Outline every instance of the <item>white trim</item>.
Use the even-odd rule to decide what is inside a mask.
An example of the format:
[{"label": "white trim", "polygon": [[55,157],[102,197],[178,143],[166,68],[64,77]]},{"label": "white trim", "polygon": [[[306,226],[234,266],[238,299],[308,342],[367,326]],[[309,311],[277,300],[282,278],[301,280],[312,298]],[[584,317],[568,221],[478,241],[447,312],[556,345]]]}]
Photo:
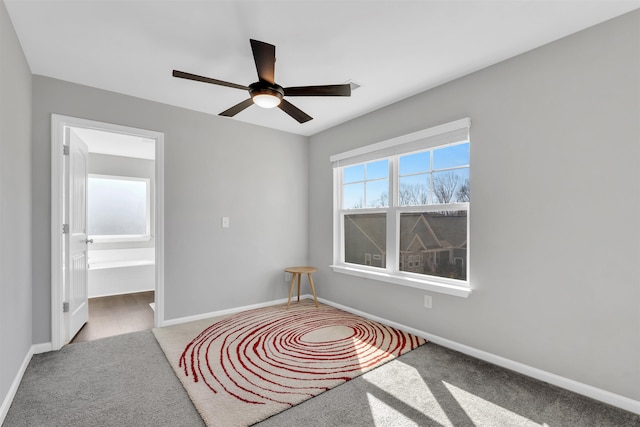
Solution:
[{"label": "white trim", "polygon": [[148,235],[91,235],[88,237],[92,239],[96,243],[112,243],[135,242],[143,242],[152,240],[152,236]]},{"label": "white trim", "polygon": [[640,401],[620,395],[592,386],[515,361],[437,336],[424,331],[382,318],[318,297],[320,302],[401,330],[426,339],[437,344],[510,370],[596,400],[622,409],[640,415]]},{"label": "white trim", "polygon": [[14,399],[20,384],[23,378],[27,368],[33,356],[34,355],[52,351],[52,346],[51,342],[45,342],[47,343],[33,344],[30,348],[25,357],[0,407],[0,425],[3,425],[5,418]]},{"label": "white trim", "polygon": [[[334,166],[343,166],[345,160],[359,158],[362,156],[368,156],[371,154],[390,150],[402,145],[411,143],[425,139],[435,137],[452,132],[466,129],[467,131],[471,126],[471,119],[468,117],[446,123],[396,137],[357,148],[330,156],[329,159]],[[387,157],[381,154],[375,155],[379,157]],[[440,142],[435,145],[441,145]]]},{"label": "white trim", "polygon": [[99,130],[143,137],[155,141],[155,229],[153,234],[155,239],[156,257],[155,267],[156,271],[155,301],[156,305],[154,322],[156,326],[162,326],[164,322],[164,134],[160,132],[107,123],[56,114],[51,114],[51,314],[51,342],[52,350],[58,350],[64,345],[65,337],[64,318],[62,310],[63,296],[62,251],[62,225],[64,221],[62,201],[63,191],[63,166],[64,158],[62,152],[62,147],[64,143],[64,126]]},{"label": "white trim", "polygon": [[[212,312],[204,313],[198,315],[190,316],[168,320],[164,321],[164,326],[170,326],[204,319],[225,316],[235,314],[244,311],[276,305],[289,302],[287,297],[282,299],[274,300],[268,302],[255,304],[222,310]],[[300,299],[311,298],[313,297],[310,295],[302,295]]]},{"label": "white trim", "polygon": [[164,133],[158,133],[155,146],[155,175],[154,179],[155,211],[155,226],[153,231],[153,235],[155,239],[155,293],[154,324],[157,326],[163,326],[164,322],[165,305],[164,300],[164,256],[165,252],[164,247],[164,160]]},{"label": "white trim", "polygon": [[15,396],[19,387],[21,381],[34,353],[34,346],[31,346],[26,355],[7,392],[0,408],[0,425],[3,425],[4,421]]},{"label": "white trim", "polygon": [[35,344],[32,346],[33,354],[39,354],[52,351],[53,349],[52,344],[51,342],[47,342],[45,343]]},{"label": "white trim", "polygon": [[[339,265],[330,265],[334,272],[346,274],[363,278],[376,280],[394,284],[407,286],[424,290],[460,297],[467,298],[471,293],[471,289],[466,286],[459,286],[453,283],[445,283],[446,278],[440,278],[442,282],[433,280],[431,281],[409,276],[409,274],[406,275],[397,273],[393,274],[386,271],[375,271],[363,268],[367,266],[350,267]],[[434,275],[430,277],[435,279]]]},{"label": "white trim", "polygon": [[[466,274],[464,280],[451,279],[434,275],[407,272],[400,269],[400,221],[402,213],[462,210],[467,212],[466,240],[468,244],[470,234],[469,203],[463,202],[440,204],[433,203],[416,206],[399,206],[399,183],[400,179],[399,162],[400,157],[409,153],[437,149],[462,143],[469,144],[470,117],[457,120],[330,156],[333,169],[333,258],[331,268],[336,272],[455,296],[468,297],[471,292],[469,244],[465,250],[467,254],[464,266]],[[344,178],[343,174],[344,168],[352,165],[377,161],[381,159],[389,159],[389,202],[387,207],[348,209],[343,206]],[[384,250],[385,261],[383,269],[374,269],[366,265],[346,262],[345,225],[347,215],[360,215],[370,213],[386,214],[386,246]],[[428,172],[431,181],[434,172],[433,167],[434,156],[430,155],[430,166]],[[470,168],[469,164],[441,170]]]},{"label": "white trim", "polygon": [[60,349],[64,343],[64,331],[62,306],[63,302],[63,273],[62,266],[63,258],[62,251],[63,241],[62,226],[64,222],[63,209],[63,167],[64,157],[62,151],[64,143],[64,135],[62,131],[66,119],[62,116],[52,115],[51,134],[51,342],[54,349]]},{"label": "white trim", "polygon": [[[89,262],[89,270],[98,270],[120,268],[134,267],[154,265],[156,261],[152,260],[121,260],[119,261],[114,261],[93,263]],[[137,290],[132,293],[138,292]]]}]

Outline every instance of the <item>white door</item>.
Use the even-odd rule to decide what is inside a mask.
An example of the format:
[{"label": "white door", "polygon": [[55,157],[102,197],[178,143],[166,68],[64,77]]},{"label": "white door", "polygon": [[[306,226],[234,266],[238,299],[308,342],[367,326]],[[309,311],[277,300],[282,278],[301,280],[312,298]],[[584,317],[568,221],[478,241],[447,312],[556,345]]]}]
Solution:
[{"label": "white door", "polygon": [[68,304],[68,323],[69,329],[65,341],[70,341],[88,320],[88,252],[87,215],[88,148],[89,147],[72,132],[67,132],[69,149],[68,164],[68,176],[66,192],[66,209],[68,229],[65,244],[66,251],[65,262],[65,300]]}]

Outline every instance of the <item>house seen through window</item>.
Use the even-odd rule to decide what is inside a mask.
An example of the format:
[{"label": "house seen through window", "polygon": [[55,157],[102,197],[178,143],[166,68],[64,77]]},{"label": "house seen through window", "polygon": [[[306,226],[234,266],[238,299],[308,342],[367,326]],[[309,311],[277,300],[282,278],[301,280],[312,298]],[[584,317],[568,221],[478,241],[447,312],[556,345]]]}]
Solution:
[{"label": "house seen through window", "polygon": [[370,151],[360,149],[352,156],[347,153],[334,162],[334,189],[337,193],[334,226],[334,270],[343,272],[382,273],[396,283],[428,288],[434,285],[446,285],[468,289],[468,215],[470,200],[470,146],[467,119],[433,130],[422,131],[413,136],[396,141],[376,144]]}]

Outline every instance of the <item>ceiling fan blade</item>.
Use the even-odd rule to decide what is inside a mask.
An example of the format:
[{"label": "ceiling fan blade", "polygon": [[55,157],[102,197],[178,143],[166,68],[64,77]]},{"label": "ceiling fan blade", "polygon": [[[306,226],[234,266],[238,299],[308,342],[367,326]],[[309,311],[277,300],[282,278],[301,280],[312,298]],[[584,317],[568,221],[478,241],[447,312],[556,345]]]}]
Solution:
[{"label": "ceiling fan blade", "polygon": [[252,98],[249,98],[245,100],[226,110],[220,113],[219,115],[222,116],[232,117],[250,106],[254,103]]},{"label": "ceiling fan blade", "polygon": [[294,105],[283,99],[282,99],[280,104],[278,106],[279,108],[296,120],[300,123],[304,123],[308,121],[314,119],[305,113],[301,110],[294,106]]},{"label": "ceiling fan blade", "polygon": [[350,84],[342,84],[338,85],[309,86],[297,87],[292,87],[284,88],[284,95],[287,96],[351,96],[351,88]]},{"label": "ceiling fan blade", "polygon": [[267,43],[251,39],[250,40],[251,45],[258,76],[261,81],[265,81],[271,84],[275,84],[274,70],[275,66],[275,46]]},{"label": "ceiling fan blade", "polygon": [[247,90],[250,89],[246,86],[228,82],[206,77],[180,71],[176,70],[173,70],[173,76],[176,77],[191,80],[203,82],[218,85],[239,89]]}]

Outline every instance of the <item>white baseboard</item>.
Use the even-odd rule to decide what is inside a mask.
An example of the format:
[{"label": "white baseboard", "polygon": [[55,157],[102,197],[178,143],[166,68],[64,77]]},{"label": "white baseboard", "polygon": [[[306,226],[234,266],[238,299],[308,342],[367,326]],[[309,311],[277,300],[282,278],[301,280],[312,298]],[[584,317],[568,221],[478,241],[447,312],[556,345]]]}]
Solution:
[{"label": "white baseboard", "polygon": [[[275,305],[285,303],[289,300],[285,298],[268,302],[255,304],[212,312],[191,316],[167,320],[165,320],[161,326],[170,326],[213,317],[225,316],[238,313],[243,311]],[[305,295],[300,297],[302,299],[309,297]]]},{"label": "white baseboard", "polygon": [[47,342],[47,343],[34,344],[32,347],[32,351],[34,355],[43,353],[48,352],[53,350],[52,344],[51,342]]},{"label": "white baseboard", "polygon": [[[640,401],[623,396],[576,381],[490,353],[462,344],[413,328],[330,301],[323,298],[317,298],[320,302],[340,309],[410,333],[440,345],[505,368],[576,393],[591,398],[636,414],[640,414]],[[309,294],[303,298],[312,298]]]},{"label": "white baseboard", "polygon": [[0,407],[0,425],[2,425],[13,401],[28,365],[34,353],[34,346],[31,346],[24,359],[9,389]]}]

